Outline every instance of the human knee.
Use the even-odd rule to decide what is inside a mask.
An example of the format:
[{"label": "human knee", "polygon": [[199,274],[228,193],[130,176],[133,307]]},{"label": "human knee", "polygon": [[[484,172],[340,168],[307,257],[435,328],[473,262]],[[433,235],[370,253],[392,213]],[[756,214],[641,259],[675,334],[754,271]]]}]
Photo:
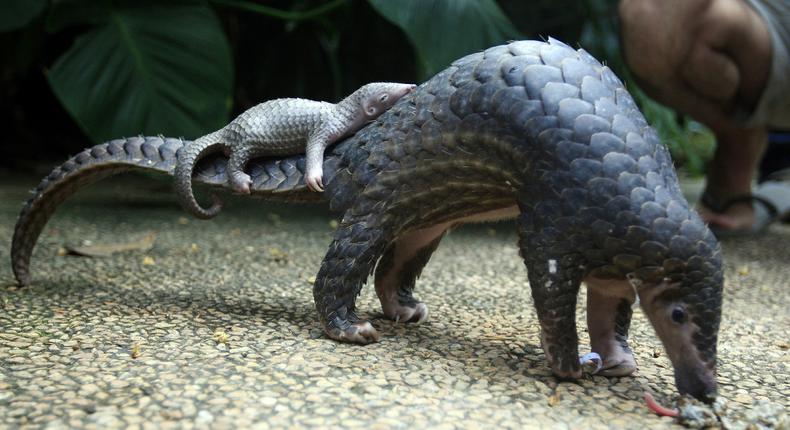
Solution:
[{"label": "human knee", "polygon": [[628,65],[636,75],[646,82],[659,86],[675,76],[682,65],[690,47],[693,42],[700,16],[708,9],[712,0],[668,0],[664,1],[644,0],[622,0],[619,5],[623,51]]},{"label": "human knee", "polygon": [[661,42],[663,37],[661,33],[645,27],[648,23],[652,23],[661,18],[661,3],[649,0],[621,0],[619,7],[619,12],[621,27],[621,36],[623,52],[627,63],[633,72],[642,79],[647,80],[656,73],[656,69],[663,61],[657,54],[664,49],[655,49]]},{"label": "human knee", "polygon": [[715,103],[725,104],[734,98],[738,89],[740,81],[740,73],[738,67],[731,57],[714,49],[703,41],[699,41],[694,44],[681,71],[684,80],[689,87],[699,95]]},{"label": "human knee", "polygon": [[647,24],[659,22],[665,22],[670,21],[679,24],[689,18],[697,18],[700,14],[709,9],[716,0],[664,0],[660,1],[650,0],[621,0],[618,7],[618,11],[621,23],[625,27],[629,27],[635,30]]},{"label": "human knee", "polygon": [[660,12],[660,6],[657,2],[650,0],[622,0],[619,5],[619,13],[620,19],[624,26],[628,25],[629,28],[642,22],[655,18]]}]

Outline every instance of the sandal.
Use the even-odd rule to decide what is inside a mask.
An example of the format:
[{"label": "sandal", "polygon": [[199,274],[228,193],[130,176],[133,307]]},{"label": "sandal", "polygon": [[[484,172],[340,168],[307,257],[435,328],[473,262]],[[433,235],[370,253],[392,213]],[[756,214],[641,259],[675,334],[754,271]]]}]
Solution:
[{"label": "sandal", "polygon": [[700,201],[707,209],[717,214],[724,214],[731,207],[738,204],[751,204],[755,215],[755,220],[751,227],[740,229],[728,229],[709,224],[709,227],[718,238],[759,234],[765,231],[770,224],[777,220],[779,213],[776,205],[768,198],[755,194],[747,194],[736,196],[725,201],[719,200],[707,190],[702,195]]},{"label": "sandal", "polygon": [[790,223],[790,168],[780,172],[777,172],[765,181],[757,185],[754,193],[763,199],[771,203],[777,211],[777,217],[781,222]]}]

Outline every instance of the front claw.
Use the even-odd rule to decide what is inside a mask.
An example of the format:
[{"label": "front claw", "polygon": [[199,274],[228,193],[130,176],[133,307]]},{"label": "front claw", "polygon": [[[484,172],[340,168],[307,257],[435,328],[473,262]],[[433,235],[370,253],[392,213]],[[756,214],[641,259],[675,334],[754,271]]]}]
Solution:
[{"label": "front claw", "polygon": [[637,367],[633,353],[624,341],[620,341],[613,339],[603,342],[600,341],[595,343],[592,348],[602,359],[601,367],[599,371],[594,374],[609,377],[617,377],[630,375],[636,371]]},{"label": "front claw", "polygon": [[346,342],[362,344],[368,344],[378,342],[380,337],[377,331],[369,321],[362,321],[353,324],[347,325],[344,329],[333,325],[326,327],[325,332],[331,338],[342,342]]},{"label": "front claw", "polygon": [[583,370],[579,359],[578,350],[574,343],[573,346],[563,343],[560,344],[548,342],[545,332],[541,336],[541,345],[548,360],[553,374],[560,380],[565,381],[573,381],[582,378]]},{"label": "front claw", "polygon": [[636,371],[637,367],[632,355],[630,357],[621,359],[612,360],[608,359],[604,361],[602,368],[594,374],[609,377],[617,377],[630,375]]},{"label": "front claw", "polygon": [[322,180],[322,172],[315,173],[307,173],[305,180],[307,186],[311,191],[318,192],[323,192],[324,190]]},{"label": "front claw", "polygon": [[231,185],[234,191],[241,194],[251,194],[251,187],[253,182],[250,176],[242,172],[240,172],[231,174]]},{"label": "front claw", "polygon": [[429,311],[427,305],[421,302],[417,302],[412,306],[400,305],[402,304],[396,302],[394,305],[384,307],[384,313],[386,317],[398,323],[400,322],[407,323],[422,323],[428,320],[429,316]]},{"label": "front claw", "polygon": [[576,368],[561,368],[557,366],[552,366],[552,371],[556,378],[557,378],[561,381],[575,381],[582,378],[582,369],[580,366]]}]

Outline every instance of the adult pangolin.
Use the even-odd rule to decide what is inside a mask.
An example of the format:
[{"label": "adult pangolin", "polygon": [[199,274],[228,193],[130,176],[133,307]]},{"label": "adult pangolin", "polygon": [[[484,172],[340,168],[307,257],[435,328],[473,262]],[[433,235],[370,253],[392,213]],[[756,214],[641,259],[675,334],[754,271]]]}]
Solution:
[{"label": "adult pangolin", "polygon": [[[588,284],[588,324],[592,349],[603,357],[603,375],[628,375],[637,368],[626,339],[636,295],[672,360],[678,390],[708,401],[715,395],[716,344],[721,310],[723,277],[721,251],[713,235],[683,198],[669,155],[615,74],[583,51],[552,40],[514,42],[462,58],[418,88],[354,136],[336,145],[324,160],[325,193],[309,193],[304,184],[305,155],[253,160],[248,166],[253,194],[269,199],[325,201],[343,217],[315,280],[314,293],[316,308],[329,338],[365,344],[379,339],[374,327],[356,315],[355,299],[368,276],[375,271],[375,287],[387,318],[417,322],[427,318],[427,307],[412,296],[416,279],[446,231],[459,223],[513,217],[517,223],[520,251],[527,267],[530,286],[541,327],[541,342],[553,372],[564,379],[581,376],[575,320],[576,297],[582,280]],[[22,211],[14,234],[11,254],[14,273],[21,284],[29,284],[28,264],[36,239],[58,204],[83,185],[118,172],[135,169],[152,170],[172,174],[183,140],[153,137],[117,139],[83,151],[54,170],[38,187]],[[195,180],[227,188],[226,159],[219,153],[196,168]]]}]

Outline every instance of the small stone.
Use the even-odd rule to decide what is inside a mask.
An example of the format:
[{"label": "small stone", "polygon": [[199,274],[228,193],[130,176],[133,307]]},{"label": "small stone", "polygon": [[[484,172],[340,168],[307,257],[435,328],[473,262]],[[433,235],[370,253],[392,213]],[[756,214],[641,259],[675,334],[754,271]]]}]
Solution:
[{"label": "small stone", "polygon": [[26,410],[22,408],[17,408],[19,409],[12,409],[12,410],[8,412],[8,416],[12,417],[13,418],[24,416],[26,414]]},{"label": "small stone", "polygon": [[121,411],[124,415],[135,416],[140,414],[141,410],[140,408],[133,406],[128,406],[123,408],[122,407]]},{"label": "small stone", "polygon": [[751,404],[753,401],[752,397],[746,394],[741,393],[741,394],[736,395],[733,400],[736,402],[743,404]]},{"label": "small stone", "polygon": [[219,329],[215,331],[213,335],[213,339],[219,344],[227,344],[229,339],[229,335],[227,333],[220,329]]},{"label": "small stone", "polygon": [[136,343],[132,346],[130,355],[132,359],[135,359],[140,357],[141,353],[141,346],[138,344],[140,343]]},{"label": "small stone", "polygon": [[207,403],[212,405],[223,406],[228,404],[229,402],[228,398],[220,397],[219,398],[215,398],[208,401]]},{"label": "small stone", "polygon": [[128,387],[130,384],[130,382],[126,380],[112,380],[110,383],[110,387],[117,389],[122,389]]},{"label": "small stone", "polygon": [[94,384],[90,383],[88,384],[84,384],[80,389],[80,394],[89,396],[90,395],[99,391],[99,387]]},{"label": "small stone", "polygon": [[197,411],[195,406],[193,402],[186,400],[184,400],[182,405],[181,410],[185,416],[191,417],[191,416],[195,415]]},{"label": "small stone", "polygon": [[205,410],[201,410],[197,412],[196,423],[204,425],[209,424],[214,421],[214,416],[209,412]]}]

